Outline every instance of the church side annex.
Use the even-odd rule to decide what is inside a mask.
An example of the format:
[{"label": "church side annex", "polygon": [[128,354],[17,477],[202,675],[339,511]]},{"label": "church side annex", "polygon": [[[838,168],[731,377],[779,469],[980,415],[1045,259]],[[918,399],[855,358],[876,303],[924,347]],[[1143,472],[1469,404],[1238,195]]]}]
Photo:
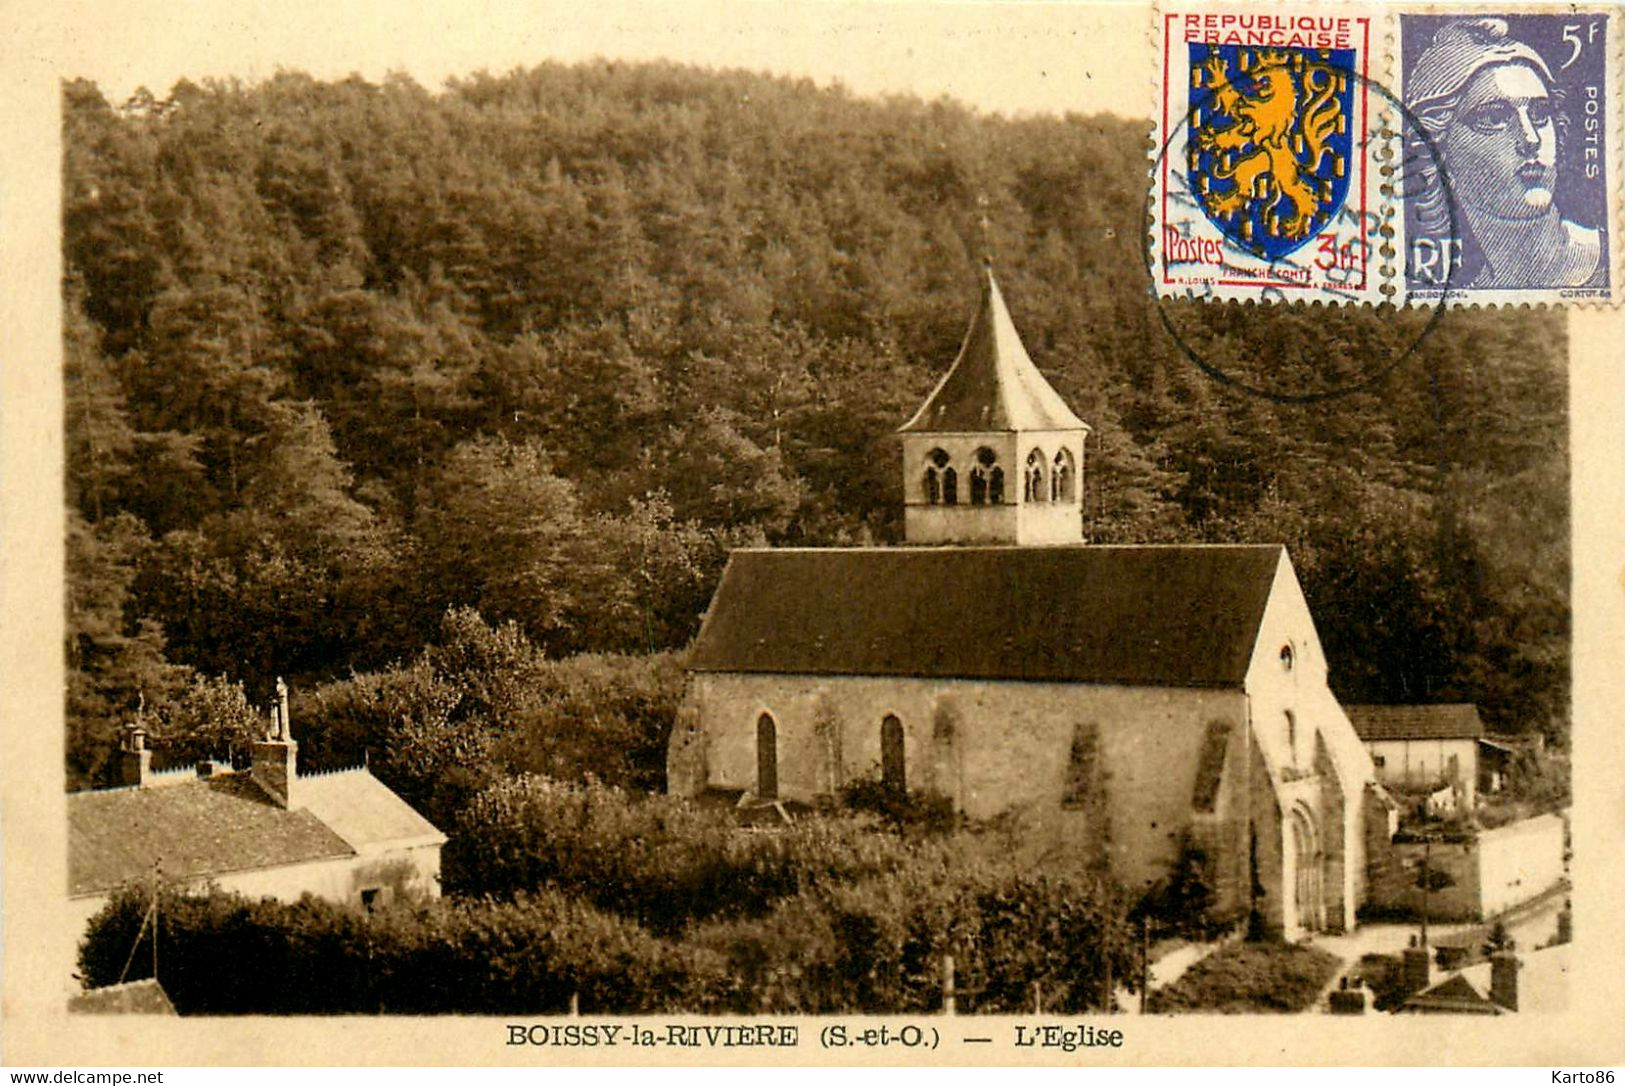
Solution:
[{"label": "church side annex", "polygon": [[906,547],[742,550],[732,554],[691,656],[689,690],[668,750],[668,789],[675,794],[738,793],[741,803],[829,803],[849,781],[877,778],[898,789],[943,795],[966,817],[1019,817],[1036,862],[1106,870],[1134,893],[1147,889],[1193,858],[1204,865],[1218,914],[1258,917],[1267,931],[1287,939],[1351,928],[1367,893],[1367,863],[1390,841],[1393,808],[1355,731],[1327,685],[1327,662],[1289,557],[1282,546],[1090,546],[1083,541],[1080,499],[1087,425],[1073,413],[1030,361],[988,266],[977,310],[956,361],[919,411],[902,428]]}]

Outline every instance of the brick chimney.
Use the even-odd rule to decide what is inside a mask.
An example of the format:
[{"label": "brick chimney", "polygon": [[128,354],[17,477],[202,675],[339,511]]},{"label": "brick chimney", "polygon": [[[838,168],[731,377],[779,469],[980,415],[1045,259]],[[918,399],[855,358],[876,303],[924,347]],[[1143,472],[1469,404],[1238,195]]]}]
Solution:
[{"label": "brick chimney", "polygon": [[1412,936],[1410,945],[1401,952],[1401,974],[1402,986],[1407,994],[1419,992],[1429,987],[1431,978],[1430,961],[1427,948],[1418,945],[1416,937]]},{"label": "brick chimney", "polygon": [[146,731],[138,722],[126,726],[125,737],[119,753],[120,779],[124,785],[139,787],[148,785],[152,772],[152,751],[146,746]]},{"label": "brick chimney", "polygon": [[1518,1011],[1518,972],[1522,964],[1511,950],[1500,950],[1491,955],[1491,973],[1490,996],[1492,1002],[1510,1011]]},{"label": "brick chimney", "polygon": [[292,739],[288,713],[288,688],[279,677],[276,683],[277,699],[272,708],[270,729],[265,739],[253,743],[250,775],[278,805],[288,809],[296,806],[297,776],[297,743]]}]

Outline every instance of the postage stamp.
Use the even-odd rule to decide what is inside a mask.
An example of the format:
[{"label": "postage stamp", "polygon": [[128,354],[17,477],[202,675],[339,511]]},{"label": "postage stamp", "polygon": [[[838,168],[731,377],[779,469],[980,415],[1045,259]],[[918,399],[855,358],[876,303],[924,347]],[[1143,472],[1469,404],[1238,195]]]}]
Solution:
[{"label": "postage stamp", "polygon": [[1158,296],[1344,302],[1384,301],[1384,244],[1392,234],[1392,208],[1382,195],[1381,169],[1396,153],[1379,73],[1384,38],[1380,11],[1352,6],[1306,8],[1188,4],[1158,10],[1160,95],[1152,216],[1151,265]]},{"label": "postage stamp", "polygon": [[1612,300],[1618,298],[1617,239],[1610,230],[1618,188],[1617,113],[1617,9],[1585,6],[1541,13],[1403,12],[1397,16],[1400,89],[1418,138],[1407,141],[1403,186],[1406,296],[1417,303],[1443,297],[1453,304]]},{"label": "postage stamp", "polygon": [[1620,10],[1611,5],[1488,8],[1423,4],[1377,8],[1175,4],[1157,9],[1158,121],[1148,258],[1158,297],[1363,302],[1421,306],[1493,304],[1607,304],[1620,299],[1622,198]]}]

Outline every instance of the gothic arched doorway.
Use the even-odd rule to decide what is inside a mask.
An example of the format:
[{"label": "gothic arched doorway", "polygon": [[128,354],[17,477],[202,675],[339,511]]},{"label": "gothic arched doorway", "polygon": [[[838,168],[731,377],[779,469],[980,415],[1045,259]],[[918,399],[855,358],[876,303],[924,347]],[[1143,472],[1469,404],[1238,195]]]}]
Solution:
[{"label": "gothic arched doorway", "polygon": [[1325,859],[1316,822],[1312,814],[1303,806],[1294,806],[1289,819],[1293,849],[1295,874],[1294,897],[1298,927],[1304,932],[1324,930],[1326,926],[1324,884]]}]

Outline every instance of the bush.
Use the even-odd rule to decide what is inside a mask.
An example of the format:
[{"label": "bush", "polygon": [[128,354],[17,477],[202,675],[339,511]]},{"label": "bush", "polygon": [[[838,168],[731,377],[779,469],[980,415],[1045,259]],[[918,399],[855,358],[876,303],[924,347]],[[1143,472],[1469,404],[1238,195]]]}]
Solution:
[{"label": "bush", "polygon": [[1375,1011],[1391,1011],[1413,992],[1405,987],[1401,960],[1398,956],[1370,953],[1363,955],[1352,972],[1373,992]]},{"label": "bush", "polygon": [[664,791],[666,748],[685,686],[681,657],[673,652],[646,656],[584,655],[540,663],[532,670],[523,706],[506,719],[498,757],[511,773],[531,773],[563,780],[582,780],[591,776],[613,785],[648,793]]},{"label": "bush", "polygon": [[1243,910],[1221,912],[1214,909],[1215,892],[1211,877],[1211,863],[1206,851],[1187,841],[1169,874],[1156,882],[1131,912],[1131,919],[1148,918],[1151,922],[1153,933],[1158,937],[1174,937],[1205,941],[1235,929],[1246,919]]},{"label": "bush", "polygon": [[1307,1010],[1340,966],[1340,958],[1321,949],[1290,944],[1242,942],[1224,946],[1194,965],[1174,983],[1155,993],[1154,1008],[1160,1012],[1263,1013],[1291,1013]]},{"label": "bush", "polygon": [[851,818],[812,819],[772,834],[740,831],[731,811],[700,809],[674,797],[632,795],[593,781],[577,786],[531,776],[498,783],[477,796],[458,817],[443,855],[442,881],[448,893],[506,898],[548,887],[579,896],[661,933],[673,933],[694,919],[761,914],[779,900],[817,883],[858,878],[899,866],[910,854],[898,841],[874,833],[871,825]]},{"label": "bush", "polygon": [[640,791],[663,790],[665,750],[685,682],[679,656],[670,653],[647,656],[590,655],[549,661],[513,622],[492,628],[472,609],[456,607],[443,616],[438,643],[425,649],[414,661],[324,684],[298,699],[294,714],[306,766],[331,769],[356,765],[369,757],[376,774],[443,829],[479,789],[506,775],[535,772],[562,780],[598,779]]},{"label": "bush", "polygon": [[[965,1010],[1009,1013],[1029,1007],[1035,982],[1051,1009],[1081,1011],[1100,1004],[1108,975],[1131,978],[1135,943],[1118,891],[1092,879],[1027,872],[997,832],[903,841],[868,820],[842,814],[763,834],[736,829],[728,812],[705,811],[665,797],[633,797],[596,783],[576,787],[530,777],[485,790],[466,813],[443,862],[447,885],[492,886],[501,896],[446,900],[370,914],[311,899],[292,904],[164,891],[159,971],[178,1008],[188,1013],[552,1013],[579,992],[583,1011],[623,1013],[661,1009],[744,1013],[933,1012],[940,1008],[942,957],[954,954]],[[83,975],[95,986],[118,980],[149,904],[145,890],[121,890],[93,924],[80,953]],[[150,962],[150,943],[142,939],[136,966]]]},{"label": "bush", "polygon": [[331,769],[368,763],[376,776],[438,827],[445,827],[480,788],[497,776],[491,756],[491,732],[485,718],[467,712],[464,693],[454,683],[436,674],[425,661],[326,684],[301,700],[294,713],[303,766]]},{"label": "bush", "polygon": [[269,724],[248,703],[243,686],[223,678],[194,675],[189,685],[172,700],[161,705],[153,716],[153,733],[150,738],[164,766],[186,766],[208,759],[217,759],[238,764],[246,763],[254,742],[264,734]]},{"label": "bush", "polygon": [[1116,978],[1130,977],[1135,945],[1115,894],[1102,885],[980,866],[964,867],[961,857],[938,854],[854,884],[819,887],[786,900],[764,917],[706,924],[690,932],[691,943],[722,956],[737,983],[735,1013],[935,1013],[941,1009],[943,957],[954,955],[961,1010],[980,1013],[1010,1013],[1031,1009],[1033,984],[1041,985],[1047,1007],[1072,1013],[1101,1005],[1108,967]]},{"label": "bush", "polygon": [[867,779],[849,782],[840,791],[841,804],[851,810],[873,814],[905,834],[924,835],[939,835],[951,832],[959,822],[949,797],[933,793],[911,793],[880,780]]},{"label": "bush", "polygon": [[[711,1009],[731,988],[720,958],[708,951],[671,944],[634,924],[553,892],[526,896],[509,903],[444,901],[367,913],[311,898],[293,904],[222,894],[191,895],[166,888],[160,902],[158,978],[181,1014],[246,1014],[443,1013],[540,1014],[564,1012],[575,993],[584,1012],[614,1014]],[[87,987],[116,983],[135,945],[128,981],[151,976],[150,932],[136,939],[151,900],[143,888],[120,890],[91,923],[78,958]]]}]

